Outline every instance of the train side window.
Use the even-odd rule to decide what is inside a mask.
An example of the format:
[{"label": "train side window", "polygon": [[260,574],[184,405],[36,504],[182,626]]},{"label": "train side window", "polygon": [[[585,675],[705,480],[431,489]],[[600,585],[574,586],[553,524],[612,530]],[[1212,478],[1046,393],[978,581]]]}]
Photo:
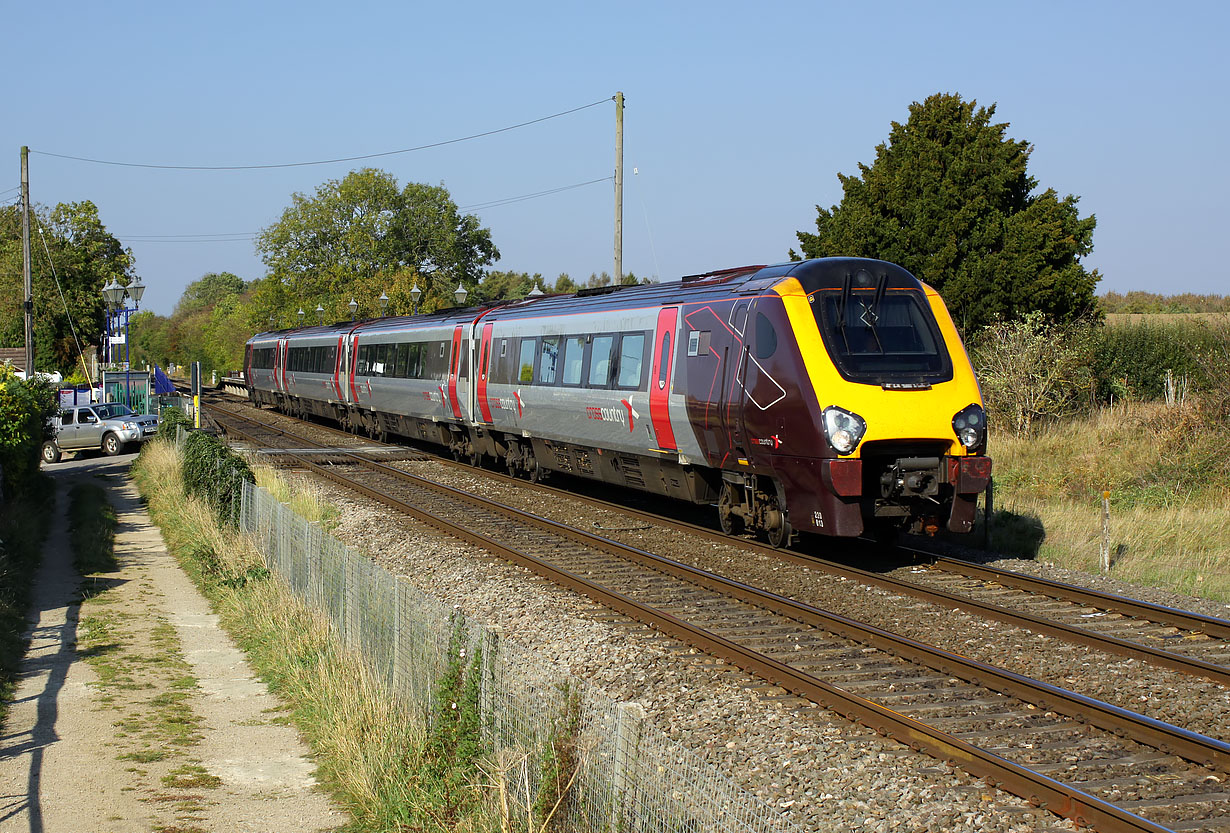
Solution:
[{"label": "train side window", "polygon": [[387,365],[388,348],[388,344],[381,344],[376,346],[376,353],[373,371],[373,375],[378,376],[384,376]]},{"label": "train side window", "polygon": [[404,342],[398,345],[396,368],[396,376],[399,378],[410,378],[409,372],[410,368],[410,349],[411,345]]},{"label": "train side window", "polygon": [[517,383],[532,384],[533,380],[536,351],[536,338],[521,338],[517,375]]},{"label": "train side window", "polygon": [[766,316],[758,312],[756,318],[755,353],[757,358],[764,359],[771,357],[777,349],[778,339],[776,331],[772,324]]},{"label": "train side window", "polygon": [[562,384],[566,386],[580,386],[583,373],[587,336],[573,336],[565,338],[562,379]]},{"label": "train side window", "polygon": [[355,372],[355,376],[367,376],[368,358],[370,350],[369,345],[360,345],[358,349]]},{"label": "train side window", "polygon": [[537,379],[537,384],[552,385],[556,380],[556,369],[559,351],[560,337],[542,337],[539,354],[539,365]]},{"label": "train side window", "polygon": [[449,367],[449,358],[447,354],[448,341],[435,341],[424,344],[423,373],[422,378],[440,380],[447,378]]},{"label": "train side window", "polygon": [[591,388],[609,388],[611,371],[611,355],[614,342],[614,335],[600,335],[594,337],[591,348],[586,385]]},{"label": "train side window", "polygon": [[690,357],[696,357],[709,355],[710,349],[711,331],[705,331],[691,330],[688,336],[688,348],[687,355]]},{"label": "train side window", "polygon": [[392,378],[396,378],[399,373],[398,359],[401,345],[395,344],[389,344],[388,349],[384,376]]},{"label": "train side window", "polygon": [[640,389],[641,384],[645,342],[645,335],[641,333],[623,335],[620,340],[617,386],[622,389],[633,390]]}]

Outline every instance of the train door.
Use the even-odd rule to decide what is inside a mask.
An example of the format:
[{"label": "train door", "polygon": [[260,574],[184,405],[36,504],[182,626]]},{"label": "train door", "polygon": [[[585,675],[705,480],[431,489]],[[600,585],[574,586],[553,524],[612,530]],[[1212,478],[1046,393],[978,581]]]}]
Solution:
[{"label": "train door", "polygon": [[650,413],[658,448],[666,450],[678,450],[670,420],[669,399],[678,311],[677,307],[663,308],[659,313],[656,327],[649,389]]},{"label": "train door", "polygon": [[447,395],[454,417],[460,419],[462,415],[460,403],[457,390],[459,371],[461,360],[462,334],[463,326],[458,324],[454,329],[452,340],[452,349],[449,368]]},{"label": "train door", "polygon": [[343,401],[343,383],[342,372],[344,356],[344,346],[345,336],[339,336],[336,349],[335,364],[332,382],[333,384],[333,389],[338,401]]},{"label": "train door", "polygon": [[480,343],[478,364],[475,374],[478,405],[483,423],[491,424],[493,421],[487,398],[487,391],[489,367],[491,363],[491,348],[493,323],[486,323],[483,328]]},{"label": "train door", "polygon": [[285,337],[278,340],[275,356],[276,357],[275,374],[275,386],[277,390],[283,393],[287,393],[287,373],[286,369],[288,349],[288,341]]},{"label": "train door", "polygon": [[749,309],[752,301],[740,298],[732,308],[729,324],[736,337],[734,344],[734,353],[723,369],[724,397],[721,419],[733,451],[740,456],[746,455],[743,403],[746,399],[743,387],[747,371],[749,347],[747,340]]},{"label": "train door", "polygon": [[345,355],[342,361],[342,391],[350,390],[349,404],[358,405],[358,392],[356,386],[356,376],[359,335],[352,333],[345,337]]}]

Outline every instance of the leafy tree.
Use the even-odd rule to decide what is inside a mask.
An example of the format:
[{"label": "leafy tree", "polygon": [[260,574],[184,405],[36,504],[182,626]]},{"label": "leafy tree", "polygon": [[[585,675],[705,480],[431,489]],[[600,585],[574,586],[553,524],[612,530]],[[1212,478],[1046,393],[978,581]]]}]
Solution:
[{"label": "leafy tree", "polygon": [[271,273],[256,287],[252,324],[266,324],[272,314],[282,327],[297,322],[296,310],[303,308],[311,322],[317,304],[324,306],[330,320],[350,317],[346,304],[353,297],[360,306],[360,315],[378,314],[376,299],[394,283],[399,295],[390,311],[409,311],[408,292],[415,283],[423,293],[418,307],[424,312],[453,305],[453,291],[459,282],[475,293],[484,268],[500,257],[488,229],[481,228],[475,215],[462,215],[444,187],[411,182],[400,188],[393,175],[368,167],[320,185],[312,197],[297,192],[279,220],[259,234],[256,245]]},{"label": "leafy tree", "polygon": [[187,286],[176,306],[174,315],[187,314],[205,308],[212,307],[228,296],[240,295],[248,288],[243,279],[229,272],[208,273]]},{"label": "leafy tree", "polygon": [[1035,310],[1058,322],[1096,314],[1094,291],[1100,273],[1086,271],[1079,259],[1091,252],[1095,217],[1079,217],[1076,196],[1059,197],[1053,188],[1036,194],[1037,180],[1026,172],[1032,145],[1005,137],[1008,123],[992,123],[996,106],[980,107],[953,94],[936,94],[910,106],[910,117],[904,125],[893,121],[888,141],[877,146],[873,165],[859,165],[860,176],[838,175],[844,191],[841,203],[826,210],[817,206],[816,233],[798,232],[800,248],[807,258],[840,255],[875,257],[899,263],[940,291],[958,324],[971,329],[998,319],[1010,319]]},{"label": "leafy tree", "polygon": [[[103,226],[96,206],[90,201],[59,204],[49,212],[35,206],[31,220],[31,266],[34,307],[35,362],[38,369],[66,372],[81,368],[77,343],[85,352],[100,342],[104,327],[102,287],[114,279],[125,285],[135,276],[133,255]],[[17,206],[0,207],[0,342],[12,345],[24,342],[23,289],[21,258],[21,213]]]},{"label": "leafy tree", "polygon": [[481,302],[523,298],[542,282],[542,273],[536,273],[532,276],[527,272],[493,271],[485,276],[479,286],[479,297],[474,300]]}]

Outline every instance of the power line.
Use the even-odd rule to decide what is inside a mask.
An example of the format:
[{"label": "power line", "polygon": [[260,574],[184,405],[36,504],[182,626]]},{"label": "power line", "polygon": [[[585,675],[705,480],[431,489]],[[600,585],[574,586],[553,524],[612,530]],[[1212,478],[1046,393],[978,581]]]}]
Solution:
[{"label": "power line", "polygon": [[514,130],[571,114],[603,104],[614,99],[611,97],[557,113],[508,126],[462,137],[408,148],[377,153],[313,161],[273,164],[218,166],[192,165],[164,165],[103,160],[30,149],[32,153],[52,157],[90,163],[127,167],[167,170],[225,171],[256,170],[312,166],[379,158],[445,146]]},{"label": "power line", "polygon": [[[151,234],[129,235],[115,233],[113,236],[127,243],[222,243],[247,242],[255,239],[260,232],[238,232],[234,233],[184,234],[155,235]],[[471,211],[502,206],[518,202],[534,199],[613,180],[613,175],[587,181],[531,193],[458,207],[458,211]]]}]

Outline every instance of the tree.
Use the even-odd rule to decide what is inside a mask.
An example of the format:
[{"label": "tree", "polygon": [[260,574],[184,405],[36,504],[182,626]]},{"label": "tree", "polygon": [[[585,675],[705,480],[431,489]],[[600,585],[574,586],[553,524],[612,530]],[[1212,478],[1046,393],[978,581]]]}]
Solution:
[{"label": "tree", "polygon": [[844,191],[841,203],[826,210],[817,206],[816,234],[797,232],[802,252],[807,258],[838,255],[876,257],[898,263],[940,291],[958,324],[968,329],[1035,310],[1060,323],[1097,314],[1094,288],[1101,275],[1086,270],[1079,260],[1091,252],[1096,218],[1078,216],[1076,196],[1059,197],[1053,188],[1036,194],[1037,180],[1026,172],[1032,145],[1006,138],[1007,123],[992,124],[996,106],[980,107],[953,94],[936,94],[911,105],[907,124],[893,122],[888,141],[877,146],[873,165],[859,165],[861,176],[838,175]]},{"label": "tree", "polygon": [[461,214],[446,188],[411,182],[401,189],[393,175],[368,167],[320,185],[312,198],[297,192],[279,220],[259,234],[256,245],[278,286],[263,281],[257,288],[253,323],[258,324],[272,315],[284,325],[292,322],[299,307],[310,315],[320,303],[335,321],[352,296],[367,315],[376,313],[375,300],[385,284],[395,280],[416,282],[423,294],[419,304],[421,312],[453,305],[452,294],[459,282],[474,293],[485,267],[500,257],[488,229],[481,228],[475,216]]},{"label": "tree", "polygon": [[[31,223],[32,285],[34,304],[35,361],[38,369],[71,372],[74,367],[80,370],[78,344],[82,352],[99,343],[104,327],[104,305],[101,288],[113,279],[125,285],[135,277],[133,256],[102,224],[97,207],[91,201],[58,204],[50,213],[35,206]],[[15,206],[0,207],[0,343],[22,344],[24,337],[20,210]]]}]

